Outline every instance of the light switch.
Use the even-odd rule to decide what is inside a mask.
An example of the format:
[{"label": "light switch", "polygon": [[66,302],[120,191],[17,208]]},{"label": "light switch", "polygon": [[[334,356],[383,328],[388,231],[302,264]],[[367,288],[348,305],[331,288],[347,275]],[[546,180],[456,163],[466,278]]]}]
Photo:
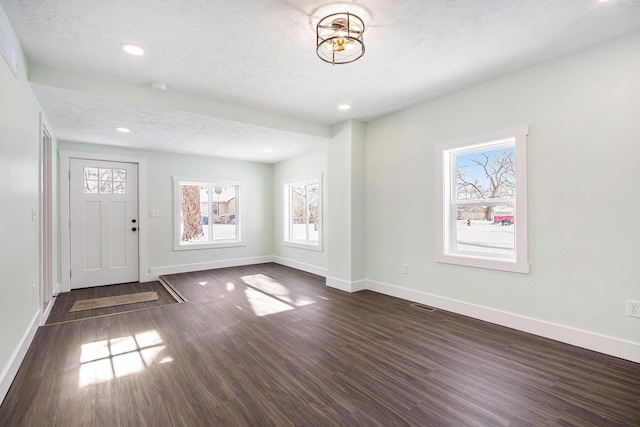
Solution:
[{"label": "light switch", "polygon": [[158,217],[159,215],[159,210],[157,209],[150,209],[149,214],[150,217]]},{"label": "light switch", "polygon": [[34,207],[32,207],[32,214],[31,212],[32,217],[32,221],[35,221],[36,219],[37,214],[36,213],[36,208]]}]

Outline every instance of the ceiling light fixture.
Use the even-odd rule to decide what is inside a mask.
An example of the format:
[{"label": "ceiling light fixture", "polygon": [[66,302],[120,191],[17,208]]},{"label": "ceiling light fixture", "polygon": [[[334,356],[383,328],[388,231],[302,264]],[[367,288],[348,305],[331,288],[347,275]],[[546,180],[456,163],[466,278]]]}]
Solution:
[{"label": "ceiling light fixture", "polygon": [[365,46],[363,40],[363,36],[365,27],[362,19],[355,15],[348,12],[330,14],[321,19],[316,26],[317,43],[316,52],[319,58],[326,62],[333,64],[344,64],[353,62],[362,57],[365,52]]},{"label": "ceiling light fixture", "polygon": [[351,105],[349,104],[341,104],[337,107],[341,110],[347,110],[351,108]]},{"label": "ceiling light fixture", "polygon": [[139,46],[132,44],[127,43],[123,43],[122,45],[121,43],[121,47],[125,52],[135,56],[140,56],[144,54],[144,49]]},{"label": "ceiling light fixture", "polygon": [[115,129],[117,132],[124,133],[129,133],[131,130],[129,128],[123,127],[118,127]]}]

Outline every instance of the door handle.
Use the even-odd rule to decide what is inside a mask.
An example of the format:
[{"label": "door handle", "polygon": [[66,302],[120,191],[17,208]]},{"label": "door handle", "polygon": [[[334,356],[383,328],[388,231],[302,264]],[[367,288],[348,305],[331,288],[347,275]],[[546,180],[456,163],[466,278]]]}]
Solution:
[{"label": "door handle", "polygon": [[132,231],[136,232],[134,231],[137,231],[137,229],[138,228],[134,227],[133,226]]}]

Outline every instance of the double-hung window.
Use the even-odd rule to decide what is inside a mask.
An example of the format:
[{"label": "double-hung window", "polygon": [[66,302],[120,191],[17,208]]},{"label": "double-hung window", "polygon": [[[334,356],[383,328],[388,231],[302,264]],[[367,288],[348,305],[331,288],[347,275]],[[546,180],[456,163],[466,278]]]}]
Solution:
[{"label": "double-hung window", "polygon": [[243,186],[241,182],[174,177],[174,249],[178,250],[241,246],[245,245],[242,239],[242,213],[241,204],[243,197]]},{"label": "double-hung window", "polygon": [[437,261],[441,262],[525,273],[529,272],[527,253],[527,216],[526,145],[527,128],[523,127],[493,134],[445,144],[438,146],[438,191],[437,216],[438,220]]},{"label": "double-hung window", "polygon": [[284,184],[284,209],[285,213],[284,236],[284,244],[288,246],[293,246],[316,250],[322,250],[321,193],[321,186],[319,177],[302,181],[290,182]]}]

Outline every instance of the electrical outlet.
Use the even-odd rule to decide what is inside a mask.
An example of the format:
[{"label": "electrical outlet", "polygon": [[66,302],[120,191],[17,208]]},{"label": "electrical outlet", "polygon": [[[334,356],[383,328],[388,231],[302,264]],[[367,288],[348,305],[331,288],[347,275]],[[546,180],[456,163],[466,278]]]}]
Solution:
[{"label": "electrical outlet", "polygon": [[213,254],[214,257],[218,257],[219,256],[219,252],[218,249],[214,249]]},{"label": "electrical outlet", "polygon": [[300,251],[300,259],[304,259],[304,252],[302,251]]},{"label": "electrical outlet", "polygon": [[640,301],[627,300],[627,315],[633,317],[640,317]]},{"label": "electrical outlet", "polygon": [[401,270],[402,274],[408,274],[408,264],[402,264],[401,266]]}]

